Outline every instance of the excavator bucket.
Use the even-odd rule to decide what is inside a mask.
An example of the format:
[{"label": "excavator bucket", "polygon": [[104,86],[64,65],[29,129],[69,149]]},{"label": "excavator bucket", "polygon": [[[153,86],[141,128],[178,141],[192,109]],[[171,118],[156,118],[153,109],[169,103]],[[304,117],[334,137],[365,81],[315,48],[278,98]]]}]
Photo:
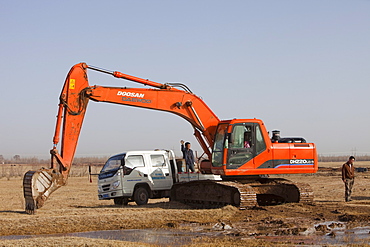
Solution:
[{"label": "excavator bucket", "polygon": [[36,171],[28,171],[24,176],[23,183],[23,187],[25,202],[25,209],[28,214],[34,214],[36,209],[41,208],[49,196],[53,192],[57,189],[65,184],[61,173],[60,173],[55,169],[50,169],[42,168]]}]

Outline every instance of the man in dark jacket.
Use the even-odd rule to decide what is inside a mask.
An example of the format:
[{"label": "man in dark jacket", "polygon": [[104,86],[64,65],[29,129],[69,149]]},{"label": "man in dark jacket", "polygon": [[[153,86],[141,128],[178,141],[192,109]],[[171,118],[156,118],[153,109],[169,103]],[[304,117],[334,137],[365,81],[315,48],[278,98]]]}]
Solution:
[{"label": "man in dark jacket", "polygon": [[183,154],[183,159],[184,157],[186,165],[187,169],[188,172],[189,168],[193,173],[195,171],[194,167],[194,163],[195,161],[193,151],[190,149],[191,145],[189,142],[186,142],[184,147],[184,142],[185,141],[181,140],[181,150]]},{"label": "man in dark jacket", "polygon": [[354,182],[354,170],[355,172],[354,164],[355,158],[354,156],[350,156],[348,161],[342,165],[342,181],[344,182],[345,186],[345,200],[346,202],[351,201],[351,195]]}]

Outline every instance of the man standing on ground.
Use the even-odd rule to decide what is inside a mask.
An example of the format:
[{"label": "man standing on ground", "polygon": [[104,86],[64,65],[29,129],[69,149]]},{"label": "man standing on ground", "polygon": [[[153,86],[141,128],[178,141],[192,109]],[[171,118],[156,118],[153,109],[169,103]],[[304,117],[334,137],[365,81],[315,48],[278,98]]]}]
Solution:
[{"label": "man standing on ground", "polygon": [[346,202],[351,201],[351,195],[354,182],[354,164],[355,158],[354,156],[350,156],[348,161],[342,165],[342,179],[345,184],[345,200]]},{"label": "man standing on ground", "polygon": [[190,149],[191,145],[189,142],[186,142],[184,147],[184,141],[182,140],[180,141],[181,145],[181,150],[183,153],[183,157],[185,160],[186,165],[187,169],[188,172],[189,168],[192,172],[196,171],[194,169],[194,163],[195,161],[193,151]]}]

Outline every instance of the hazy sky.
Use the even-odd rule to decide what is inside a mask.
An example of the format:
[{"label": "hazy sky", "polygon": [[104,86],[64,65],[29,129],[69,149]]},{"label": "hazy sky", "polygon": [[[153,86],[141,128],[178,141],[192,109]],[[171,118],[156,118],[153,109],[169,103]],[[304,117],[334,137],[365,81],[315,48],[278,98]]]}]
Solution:
[{"label": "hazy sky", "polygon": [[[159,82],[182,82],[205,101],[220,119],[241,118],[261,118],[269,130],[279,129],[282,136],[304,136],[308,141],[316,143],[319,154],[370,154],[370,109],[370,0],[341,1],[337,0],[295,1],[291,0],[241,1],[159,1],[10,1],[0,0],[0,86],[0,115],[1,119],[0,140],[0,154],[10,158],[18,153],[22,157],[48,157],[52,144],[59,95],[68,71],[74,64],[82,62],[111,70],[115,70]],[[77,156],[106,156],[123,151],[139,149],[172,148],[179,154],[179,141],[183,139],[192,143],[195,150],[201,151],[193,135],[193,130],[190,124],[178,116],[168,113],[103,103],[90,102],[77,149]],[[143,86],[89,70],[89,81],[91,85],[141,87]]]}]

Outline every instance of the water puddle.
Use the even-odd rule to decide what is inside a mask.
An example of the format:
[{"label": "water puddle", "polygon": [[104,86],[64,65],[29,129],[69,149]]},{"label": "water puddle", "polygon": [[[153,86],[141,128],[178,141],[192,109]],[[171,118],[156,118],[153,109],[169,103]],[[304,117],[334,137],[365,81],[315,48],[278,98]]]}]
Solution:
[{"label": "water puddle", "polygon": [[201,234],[187,232],[177,231],[173,231],[158,229],[127,229],[125,230],[111,230],[99,231],[83,232],[63,234],[55,234],[33,235],[20,235],[0,236],[0,240],[10,240],[31,238],[48,237],[64,237],[68,236],[90,238],[106,239],[111,240],[116,240],[147,243],[156,244],[164,246],[178,246],[187,244],[191,243],[191,239]]},{"label": "water puddle", "polygon": [[[163,246],[178,246],[190,244],[194,238],[206,236],[209,237],[222,237],[215,233],[220,231],[203,232],[203,229],[197,229],[200,231],[194,231],[195,229],[191,232],[185,231],[162,229],[126,229],[124,230],[113,230],[99,231],[83,232],[64,234],[27,235],[22,235],[0,236],[0,240],[10,240],[31,238],[60,237],[72,236],[76,237],[93,238],[125,241],[146,243],[157,244]],[[370,226],[347,229],[345,223],[341,222],[323,222],[315,225],[309,229],[296,235],[283,235],[279,236],[275,235],[263,236],[255,236],[255,238],[264,240],[273,243],[285,243],[301,245],[303,244],[310,245],[334,245],[359,244],[370,243]]]},{"label": "water puddle", "polygon": [[370,226],[362,227],[356,227],[351,229],[347,229],[344,222],[338,222],[330,221],[325,223],[316,224],[315,227],[317,229],[321,227],[326,227],[326,234],[323,235],[320,241],[320,244],[338,244],[359,243],[368,243],[370,239]]},{"label": "water puddle", "polygon": [[351,229],[347,229],[345,223],[343,222],[328,221],[322,223],[316,224],[311,228],[304,232],[302,232],[297,235],[290,235],[278,236],[274,235],[268,236],[260,236],[256,237],[270,242],[277,243],[281,242],[283,243],[287,243],[289,238],[289,243],[294,244],[300,245],[304,244],[309,245],[336,245],[359,244],[368,244],[370,241],[370,226],[362,227],[356,227]]},{"label": "water puddle", "polygon": [[369,243],[370,241],[370,227],[357,227],[352,229],[334,230],[330,233],[325,235],[322,242],[323,244],[352,243],[358,243],[356,244],[365,243]]}]

